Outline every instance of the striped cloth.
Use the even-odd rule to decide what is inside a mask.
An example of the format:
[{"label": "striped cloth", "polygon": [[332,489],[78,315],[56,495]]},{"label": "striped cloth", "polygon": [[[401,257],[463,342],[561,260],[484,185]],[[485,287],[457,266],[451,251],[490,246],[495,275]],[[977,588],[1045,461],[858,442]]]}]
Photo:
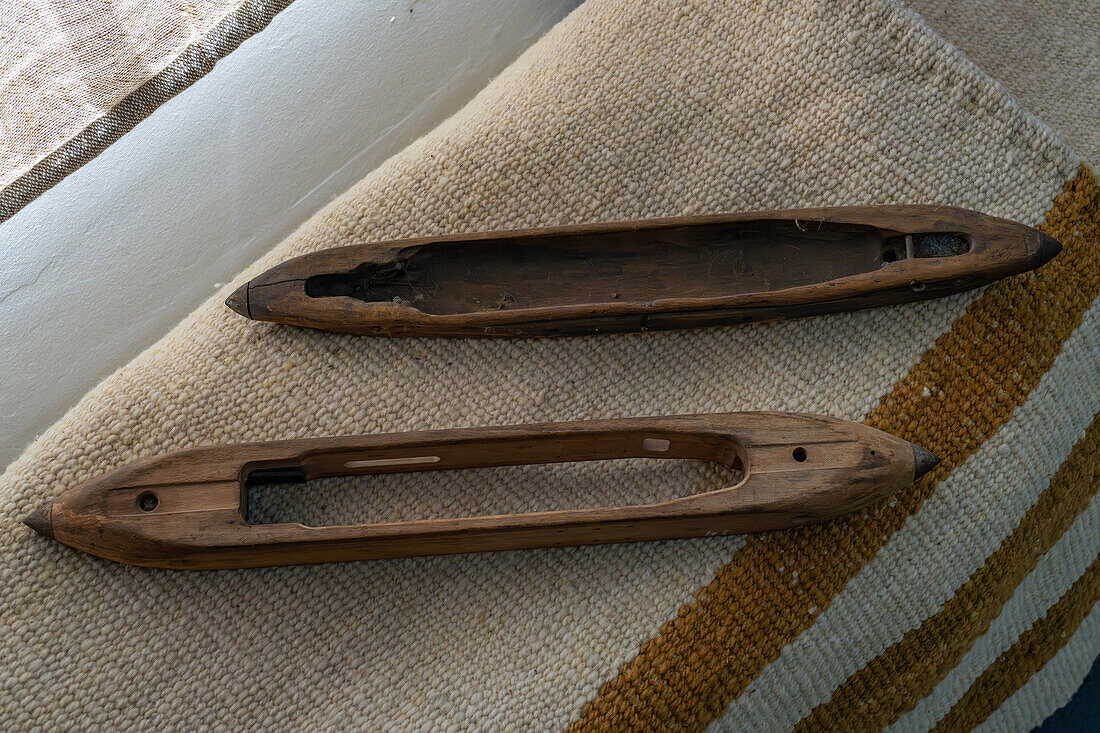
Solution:
[{"label": "striped cloth", "polygon": [[6,2],[0,16],[0,36],[5,45],[0,56],[0,199],[0,223],[109,146],[165,102],[210,71],[216,62],[270,22],[291,0],[190,0],[184,4],[170,0],[102,0],[96,4],[67,3],[56,6],[34,0]]},{"label": "striped cloth", "polygon": [[[140,357],[101,383],[0,477],[0,728],[391,730],[820,730],[1029,729],[1069,698],[1100,648],[1100,449],[1100,186],[1077,154],[905,6],[888,0],[652,3],[591,0],[544,37],[454,118],[392,159],[318,214]],[[43,541],[17,522],[23,515],[81,481],[150,453],[207,443],[472,425],[747,409],[817,412],[868,423],[926,447],[944,459],[930,475],[893,499],[824,525],[766,535],[226,572],[167,572],[119,566]],[[965,295],[901,307],[742,328],[543,341],[374,340],[295,330],[240,320],[220,303],[241,282],[289,256],[342,244],[460,231],[764,208],[875,203],[939,203],[972,208],[1040,227],[1063,242],[1064,252],[1045,268]],[[319,482],[267,500],[271,517],[318,521],[455,515],[653,499],[673,485],[708,485],[716,476],[689,464],[659,474],[600,464]]]}]

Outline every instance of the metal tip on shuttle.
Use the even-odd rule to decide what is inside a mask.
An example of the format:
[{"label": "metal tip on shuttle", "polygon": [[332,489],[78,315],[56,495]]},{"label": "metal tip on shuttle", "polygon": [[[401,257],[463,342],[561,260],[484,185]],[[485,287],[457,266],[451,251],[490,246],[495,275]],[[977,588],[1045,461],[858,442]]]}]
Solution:
[{"label": "metal tip on shuttle", "polygon": [[40,535],[49,539],[53,539],[51,520],[50,516],[52,505],[48,504],[33,512],[23,520],[23,523]]},{"label": "metal tip on shuttle", "polygon": [[940,463],[941,459],[931,452],[915,444],[913,445],[914,457],[914,480],[917,480],[930,471]]},{"label": "metal tip on shuttle", "polygon": [[230,309],[247,318],[251,318],[248,300],[248,294],[249,284],[247,282],[238,288],[226,299],[225,303]]}]

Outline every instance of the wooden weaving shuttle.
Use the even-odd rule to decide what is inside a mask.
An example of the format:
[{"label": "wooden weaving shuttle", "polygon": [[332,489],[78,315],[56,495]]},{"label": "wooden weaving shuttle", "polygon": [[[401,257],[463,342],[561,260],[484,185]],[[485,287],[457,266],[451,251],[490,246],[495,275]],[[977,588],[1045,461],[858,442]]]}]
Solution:
[{"label": "wooden weaving shuttle", "polygon": [[1044,265],[1062,249],[1058,241],[1031,227],[972,211],[944,206],[898,205],[768,211],[445,236],[348,246],[311,253],[279,264],[237,289],[225,303],[246,318],[332,331],[375,336],[541,337],[726,325],[824,314],[935,298],[967,290]]},{"label": "wooden weaving shuttle", "polygon": [[[679,538],[783,529],[833,518],[898,491],[931,469],[940,460],[924,449],[868,426],[820,416],[760,412],[641,418],[310,439],[202,447],[153,456],[128,465],[72,489],[24,520],[40,534],[97,556],[135,565],[185,569],[237,568]],[[616,459],[659,458],[713,461],[741,470],[740,483],[659,503],[518,514],[315,527],[298,524],[248,524],[246,503],[249,485],[294,482],[333,476]]]}]

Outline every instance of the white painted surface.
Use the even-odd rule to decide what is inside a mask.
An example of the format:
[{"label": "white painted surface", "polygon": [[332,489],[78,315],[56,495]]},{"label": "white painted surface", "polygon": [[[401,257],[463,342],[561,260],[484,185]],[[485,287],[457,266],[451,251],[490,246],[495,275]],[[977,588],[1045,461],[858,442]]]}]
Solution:
[{"label": "white painted surface", "polygon": [[156,340],[203,300],[326,203],[402,147],[448,117],[575,5],[578,0],[427,2],[364,2],[353,0],[297,0],[265,29],[220,62],[214,70],[0,227],[0,465],[5,465],[96,383]]}]

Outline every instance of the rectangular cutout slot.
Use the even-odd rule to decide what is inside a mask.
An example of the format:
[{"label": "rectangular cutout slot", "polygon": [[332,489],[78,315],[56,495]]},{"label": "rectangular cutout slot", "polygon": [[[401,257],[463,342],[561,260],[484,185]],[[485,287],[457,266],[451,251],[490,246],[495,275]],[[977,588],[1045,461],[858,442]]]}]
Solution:
[{"label": "rectangular cutout slot", "polygon": [[330,526],[523,513],[562,510],[653,504],[733,486],[742,481],[742,471],[715,461],[682,459],[630,458],[589,461],[355,475],[311,480],[303,484],[250,485],[247,495],[247,520],[251,525],[301,522],[308,526]]},{"label": "rectangular cutout slot", "polygon": [[970,243],[967,237],[953,233],[930,233],[928,234],[912,235],[912,256],[919,258],[929,258],[952,257],[967,253],[970,249]]},{"label": "rectangular cutout slot", "polygon": [[344,467],[350,469],[393,466],[430,464],[439,462],[441,460],[439,456],[430,455],[428,456],[418,456],[351,461],[344,463]]},{"label": "rectangular cutout slot", "polygon": [[644,450],[655,452],[665,452],[669,450],[670,445],[670,441],[666,439],[647,438],[643,440],[642,446]]}]

